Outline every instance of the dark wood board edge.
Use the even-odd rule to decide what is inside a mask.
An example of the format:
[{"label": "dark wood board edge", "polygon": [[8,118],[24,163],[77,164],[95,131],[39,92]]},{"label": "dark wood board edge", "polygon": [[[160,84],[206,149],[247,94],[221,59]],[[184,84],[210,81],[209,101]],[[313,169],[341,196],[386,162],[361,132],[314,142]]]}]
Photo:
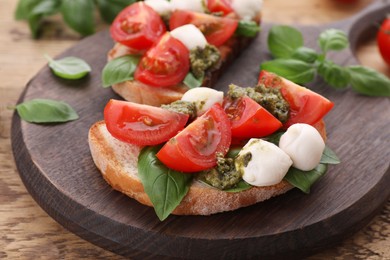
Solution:
[{"label": "dark wood board edge", "polygon": [[[36,192],[37,186],[40,180],[50,186],[50,182],[43,178],[38,181],[34,180],[31,184],[30,173],[35,175],[40,172],[31,159],[25,146],[21,143],[23,139],[23,134],[21,131],[21,122],[18,116],[15,114],[12,121],[12,145],[15,158],[22,157],[27,158],[31,161],[31,165],[21,165],[17,164],[18,169],[21,174],[21,178],[29,191],[41,207],[51,216],[64,226],[81,237],[104,248],[122,255],[146,259],[150,254],[140,251],[135,252],[133,249],[123,249],[121,245],[116,243],[115,239],[107,239],[76,223],[71,222],[65,215],[61,215],[50,207],[50,203],[45,205],[46,201],[44,197],[40,197]],[[348,210],[350,214],[362,209],[367,215],[362,218],[357,220],[357,224],[348,228],[336,226],[339,220],[342,216],[337,215],[328,219],[325,223],[315,224],[301,231],[304,233],[312,233],[312,229],[317,225],[325,225],[323,228],[329,229],[331,227],[337,227],[333,235],[335,243],[340,240],[363,227],[380,208],[387,199],[381,201],[377,201],[377,197],[380,193],[383,197],[383,187],[386,192],[387,183],[390,181],[389,169],[381,181],[384,186],[380,188],[376,187],[362,198],[362,205],[368,205],[371,207],[364,207],[357,205],[352,205]],[[72,201],[74,208],[81,211],[77,214],[87,215],[95,213],[81,207]],[[57,200],[66,200],[67,198],[53,196],[55,192],[55,186],[46,193],[54,198],[50,202],[54,203]],[[314,253],[327,247],[313,247],[314,250],[306,253]],[[302,244],[300,248],[307,250],[308,244]],[[24,98],[24,92],[18,102],[21,102]],[[291,252],[287,252],[285,256],[291,256]],[[314,245],[322,241],[313,241]],[[354,222],[354,220],[349,219],[349,223]],[[390,195],[388,190],[387,198]],[[106,244],[110,244],[109,248]],[[272,254],[265,254],[276,256]],[[296,256],[300,257],[301,255]]]}]

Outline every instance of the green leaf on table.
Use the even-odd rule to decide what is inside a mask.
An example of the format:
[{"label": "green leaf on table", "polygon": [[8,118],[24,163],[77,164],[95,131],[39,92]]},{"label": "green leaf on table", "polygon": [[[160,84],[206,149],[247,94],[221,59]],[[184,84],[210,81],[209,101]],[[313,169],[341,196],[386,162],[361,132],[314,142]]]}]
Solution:
[{"label": "green leaf on table", "polygon": [[304,84],[312,81],[316,75],[316,71],[312,64],[300,60],[290,59],[277,59],[273,60],[267,61],[261,64],[260,68],[267,71],[272,72],[280,76],[290,80],[298,84]]},{"label": "green leaf on table", "polygon": [[108,23],[112,23],[115,18],[121,10],[122,10],[129,5],[137,1],[135,0],[96,0],[97,5],[99,10],[99,12],[104,21]]},{"label": "green leaf on table", "polygon": [[64,20],[67,25],[74,30],[82,35],[89,35],[95,33],[94,22],[94,0],[62,0],[61,11]]},{"label": "green leaf on table", "polygon": [[250,37],[255,37],[258,33],[261,30],[259,25],[254,21],[239,20],[238,26],[235,32],[235,34],[239,36]]},{"label": "green leaf on table", "polygon": [[333,151],[327,146],[325,146],[325,148],[321,158],[320,163],[325,164],[339,164],[341,162],[340,160],[334,151]]},{"label": "green leaf on table", "polygon": [[70,121],[75,120],[79,118],[78,114],[75,111],[71,106],[64,102],[47,99],[35,99],[21,103],[16,106],[16,110],[21,118],[26,121],[32,123],[58,123]]},{"label": "green leaf on table", "polygon": [[35,6],[41,2],[41,0],[19,0],[18,4],[15,11],[14,16],[16,20],[26,20],[28,19],[31,12],[34,8]]},{"label": "green leaf on table", "polygon": [[350,44],[346,35],[343,31],[336,29],[327,29],[321,33],[318,39],[318,43],[323,53],[326,53],[331,50],[337,51],[341,50],[345,48]]},{"label": "green leaf on table", "polygon": [[293,53],[299,48],[303,46],[304,41],[301,32],[294,28],[289,26],[279,25],[272,27],[269,32],[268,37],[268,47],[273,57],[278,58],[290,58]]},{"label": "green leaf on table", "polygon": [[199,79],[194,76],[193,73],[189,72],[184,79],[183,82],[186,86],[190,88],[190,89],[195,88],[202,86],[204,78],[205,77],[203,77]]},{"label": "green leaf on table", "polygon": [[378,72],[373,69],[362,66],[350,66],[346,68],[350,73],[352,89],[359,93],[370,96],[390,96],[390,79],[384,75]]},{"label": "green leaf on table", "polygon": [[318,54],[315,50],[302,46],[304,47],[300,47],[293,52],[291,56],[292,59],[296,59],[309,63],[313,63],[317,60],[318,56]]},{"label": "green leaf on table", "polygon": [[133,76],[139,62],[140,58],[139,56],[131,55],[125,55],[112,60],[107,63],[103,69],[102,74],[102,79],[103,87],[108,87],[114,84],[123,82],[129,80],[133,80],[134,78]]},{"label": "green leaf on table", "polygon": [[337,88],[344,88],[348,86],[350,82],[350,74],[347,69],[328,60],[325,60],[319,64],[318,69],[318,74],[323,77],[324,81],[331,86]]},{"label": "green leaf on table", "polygon": [[305,171],[299,170],[293,167],[291,167],[284,178],[287,181],[292,185],[297,188],[298,188],[305,193],[309,193],[310,191],[310,187],[320,178],[326,173],[327,169],[327,165],[325,164],[319,164],[316,168],[310,171]]},{"label": "green leaf on table", "polygon": [[150,199],[154,207],[156,213],[160,220],[162,221],[168,217],[172,212],[181,202],[184,197],[187,193],[191,184],[193,175],[181,173],[168,168],[161,162],[157,159],[156,154],[161,147],[159,146],[147,146],[142,149],[138,158],[138,173],[146,193]]},{"label": "green leaf on table", "polygon": [[66,57],[61,59],[55,60],[54,60],[50,57],[46,55],[44,56],[49,60],[48,66],[52,69],[53,73],[59,77],[66,79],[79,79],[85,76],[91,71],[91,67],[83,60],[79,58],[75,57]]}]

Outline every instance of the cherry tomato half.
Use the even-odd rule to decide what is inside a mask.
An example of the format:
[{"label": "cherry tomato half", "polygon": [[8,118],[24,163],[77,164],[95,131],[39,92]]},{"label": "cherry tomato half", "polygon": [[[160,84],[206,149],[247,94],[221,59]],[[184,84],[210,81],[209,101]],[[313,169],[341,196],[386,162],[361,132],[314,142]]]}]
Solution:
[{"label": "cherry tomato half", "polygon": [[207,0],[207,7],[210,12],[221,12],[225,15],[234,12],[234,11],[231,5],[231,0]]},{"label": "cherry tomato half", "polygon": [[267,87],[276,87],[280,88],[282,94],[290,106],[289,120],[283,125],[286,128],[295,123],[306,123],[312,125],[319,121],[321,119],[333,108],[334,104],[324,97],[304,87],[298,85],[284,78],[280,77],[273,73],[262,70],[259,76],[258,84],[263,84]]},{"label": "cherry tomato half", "polygon": [[195,172],[207,169],[216,166],[216,153],[221,153],[225,155],[229,149],[231,142],[231,133],[229,120],[221,105],[220,104],[216,104],[206,112],[206,113],[199,117],[178,134],[166,143],[157,154],[158,159],[164,163],[168,167],[175,170],[183,172]]},{"label": "cherry tomato half", "polygon": [[217,47],[225,43],[234,33],[238,25],[238,21],[230,18],[224,17],[218,17],[213,15],[182,10],[175,10],[172,14],[169,22],[170,30],[172,30],[183,25],[188,24],[194,24],[203,33],[209,44],[217,46]]},{"label": "cherry tomato half", "polygon": [[137,2],[125,8],[117,15],[110,28],[111,35],[114,40],[135,50],[145,50],[151,47],[154,42],[162,35],[166,32],[166,26],[158,13],[142,2]]},{"label": "cherry tomato half", "polygon": [[188,121],[188,115],[170,111],[161,108],[124,101],[116,100],[111,99],[107,104],[104,110],[104,118],[107,128],[111,135],[120,140],[126,142],[141,146],[150,145],[156,145],[165,142],[182,130]]},{"label": "cherry tomato half", "polygon": [[377,44],[382,57],[389,66],[390,64],[390,18],[386,18],[382,23],[379,30],[377,34]]},{"label": "cherry tomato half", "polygon": [[157,43],[148,50],[141,59],[134,74],[135,79],[150,86],[163,87],[172,86],[182,82],[189,71],[190,67],[190,63],[189,52],[183,43],[173,37],[168,32],[159,39]]},{"label": "cherry tomato half", "polygon": [[243,138],[258,138],[266,136],[271,134],[277,130],[282,127],[282,123],[264,108],[252,99],[249,97],[245,96],[235,100],[225,99],[224,106],[229,119],[230,119],[231,125],[232,137]]}]

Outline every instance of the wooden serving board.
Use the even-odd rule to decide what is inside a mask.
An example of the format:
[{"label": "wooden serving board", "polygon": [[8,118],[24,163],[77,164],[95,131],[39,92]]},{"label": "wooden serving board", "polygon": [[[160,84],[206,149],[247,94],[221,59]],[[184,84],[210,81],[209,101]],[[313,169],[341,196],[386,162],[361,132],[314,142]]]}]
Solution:
[{"label": "wooden serving board", "polygon": [[[113,44],[108,32],[104,31],[86,39],[65,52],[61,56],[76,56],[86,60],[93,68],[92,74],[82,80],[70,81],[56,78],[46,66],[29,82],[18,102],[39,98],[64,100],[77,110],[80,116],[79,120],[63,124],[49,125],[37,125],[24,122],[15,113],[12,124],[12,146],[17,166],[22,180],[33,197],[46,212],[66,228],[83,238],[110,251],[136,259],[152,259],[158,256],[164,258],[209,258],[238,259],[268,257],[277,258],[301,257],[330,246],[363,227],[378,211],[390,195],[390,172],[389,168],[390,154],[390,100],[386,98],[373,98],[359,95],[349,90],[333,90],[320,81],[311,84],[311,88],[335,102],[335,107],[326,118],[328,133],[328,144],[341,157],[342,163],[336,166],[331,166],[326,176],[313,186],[310,194],[306,195],[296,190],[256,205],[230,212],[207,216],[171,216],[164,222],[159,221],[152,208],[146,207],[114,190],[104,181],[91,159],[87,139],[88,129],[95,122],[103,118],[103,108],[109,99],[118,97],[112,91],[101,87],[101,71],[106,62],[106,54]],[[307,27],[297,26],[304,34],[307,46],[315,48],[318,34],[325,28],[339,28],[349,33],[352,49],[329,56],[339,64],[357,64],[352,54],[359,40],[376,31],[375,25],[390,12],[390,6],[382,1],[377,1],[355,17],[336,23],[318,27]],[[243,86],[251,86],[256,83],[260,62],[270,58],[266,46],[266,37],[271,24],[264,24],[262,33],[255,41],[226,72],[217,84],[216,88],[225,90],[229,83],[234,83]]]}]

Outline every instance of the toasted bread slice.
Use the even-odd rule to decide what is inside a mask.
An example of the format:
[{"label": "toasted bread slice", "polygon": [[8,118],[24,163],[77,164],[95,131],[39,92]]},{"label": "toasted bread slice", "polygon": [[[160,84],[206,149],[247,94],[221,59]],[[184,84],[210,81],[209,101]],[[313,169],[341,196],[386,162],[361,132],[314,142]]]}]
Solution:
[{"label": "toasted bread slice", "polygon": [[[138,156],[142,147],[122,142],[114,138],[108,131],[104,121],[99,121],[90,128],[89,135],[89,144],[92,157],[97,167],[101,172],[105,180],[116,190],[121,192],[145,205],[153,207],[152,203],[147,195],[139,178],[137,168]],[[270,198],[284,193],[293,188],[288,182],[284,181],[272,186],[262,187],[252,187],[251,189],[235,193],[230,193],[213,188],[197,181],[193,181],[189,191],[180,204],[173,212],[173,214],[180,215],[208,215],[226,211],[230,211],[266,200]]]}]

